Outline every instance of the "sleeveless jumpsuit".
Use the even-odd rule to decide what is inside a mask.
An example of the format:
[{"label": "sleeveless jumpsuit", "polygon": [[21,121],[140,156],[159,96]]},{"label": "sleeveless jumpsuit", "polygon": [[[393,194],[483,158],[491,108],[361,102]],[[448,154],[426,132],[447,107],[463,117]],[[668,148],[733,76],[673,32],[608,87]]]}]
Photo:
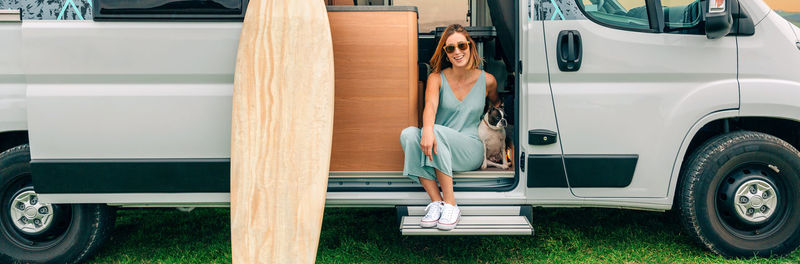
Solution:
[{"label": "sleeveless jumpsuit", "polygon": [[433,156],[433,161],[423,154],[420,145],[422,130],[416,127],[408,127],[402,131],[400,140],[405,154],[404,175],[419,183],[418,176],[436,181],[435,168],[452,178],[454,171],[471,171],[480,167],[484,158],[484,147],[478,135],[478,127],[484,107],[486,90],[485,72],[481,72],[477,81],[462,101],[458,100],[449,85],[443,73],[440,74],[442,82],[440,86],[438,107],[435,118],[435,124],[433,129],[436,140],[436,152]]}]

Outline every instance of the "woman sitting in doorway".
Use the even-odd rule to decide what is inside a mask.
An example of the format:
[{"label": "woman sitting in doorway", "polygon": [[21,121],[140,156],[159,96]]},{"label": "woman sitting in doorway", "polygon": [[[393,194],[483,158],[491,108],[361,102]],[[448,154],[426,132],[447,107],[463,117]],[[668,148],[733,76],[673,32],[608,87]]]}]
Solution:
[{"label": "woman sitting in doorway", "polygon": [[[433,71],[429,76],[426,89],[422,129],[411,127],[404,129],[401,134],[401,142],[405,155],[404,169],[403,174],[420,183],[426,191],[432,201],[426,208],[426,213],[421,222],[421,227],[436,227],[441,230],[453,230],[460,219],[460,212],[454,196],[452,175],[454,171],[471,171],[480,167],[484,158],[484,147],[478,136],[478,127],[487,97],[495,107],[500,105],[496,80],[492,75],[481,70],[482,59],[478,55],[475,43],[462,25],[454,24],[446,28],[430,61]],[[436,182],[437,178],[441,188],[441,194]]]}]

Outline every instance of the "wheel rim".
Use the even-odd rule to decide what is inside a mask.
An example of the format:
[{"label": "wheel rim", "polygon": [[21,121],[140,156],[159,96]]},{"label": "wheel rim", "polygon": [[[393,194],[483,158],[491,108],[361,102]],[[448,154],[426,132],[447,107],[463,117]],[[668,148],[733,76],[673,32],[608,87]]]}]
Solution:
[{"label": "wheel rim", "polygon": [[783,176],[775,165],[758,163],[747,163],[739,166],[730,172],[720,183],[716,191],[716,214],[722,225],[732,234],[740,238],[752,240],[768,237],[781,228],[785,224],[791,206],[787,206],[787,201],[791,199],[792,194],[786,191]]},{"label": "wheel rim", "polygon": [[[74,215],[72,205],[58,205],[42,204],[38,201],[38,197],[30,183],[30,174],[19,175],[16,180],[0,189],[1,208],[0,213],[0,232],[4,233],[12,243],[21,248],[28,250],[43,250],[57,245],[65,238],[71,227]],[[25,213],[29,206],[33,206],[39,214],[39,224],[29,225]],[[17,210],[20,202],[27,208],[20,214],[20,210]],[[47,208],[47,213],[39,213],[39,208]],[[27,211],[29,216],[33,215],[33,211]],[[25,217],[26,221],[20,221],[21,217]],[[35,203],[30,202],[35,197]],[[31,219],[38,219],[35,215]]]},{"label": "wheel rim", "polygon": [[53,221],[53,206],[38,201],[38,196],[32,189],[17,193],[11,200],[9,204],[9,212],[14,225],[18,231],[28,235],[38,235],[49,229],[52,225]]},{"label": "wheel rim", "polygon": [[735,193],[736,198],[731,200],[736,210],[735,211],[741,219],[750,223],[757,224],[765,222],[773,215],[776,210],[781,210],[777,207],[778,203],[778,197],[776,194],[775,187],[768,182],[758,179],[754,179],[746,182],[738,187]]}]

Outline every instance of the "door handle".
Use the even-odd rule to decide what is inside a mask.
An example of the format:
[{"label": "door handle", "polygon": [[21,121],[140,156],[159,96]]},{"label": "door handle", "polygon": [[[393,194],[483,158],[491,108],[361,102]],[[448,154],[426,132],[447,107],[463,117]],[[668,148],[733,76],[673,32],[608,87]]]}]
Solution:
[{"label": "door handle", "polygon": [[559,33],[557,46],[557,58],[559,69],[566,72],[577,71],[580,69],[582,58],[582,42],[580,34],[577,30],[564,30]]},{"label": "door handle", "polygon": [[553,131],[544,129],[532,129],[534,130],[529,130],[528,141],[530,145],[547,145],[552,144],[557,142],[557,133]]}]

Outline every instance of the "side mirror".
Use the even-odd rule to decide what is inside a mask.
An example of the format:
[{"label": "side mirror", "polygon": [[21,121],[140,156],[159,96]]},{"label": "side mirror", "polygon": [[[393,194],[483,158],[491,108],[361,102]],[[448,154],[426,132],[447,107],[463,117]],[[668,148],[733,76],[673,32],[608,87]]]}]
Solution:
[{"label": "side mirror", "polygon": [[706,0],[708,4],[705,10],[705,31],[708,39],[714,39],[722,37],[728,34],[732,28],[733,20],[730,7],[732,0]]}]

